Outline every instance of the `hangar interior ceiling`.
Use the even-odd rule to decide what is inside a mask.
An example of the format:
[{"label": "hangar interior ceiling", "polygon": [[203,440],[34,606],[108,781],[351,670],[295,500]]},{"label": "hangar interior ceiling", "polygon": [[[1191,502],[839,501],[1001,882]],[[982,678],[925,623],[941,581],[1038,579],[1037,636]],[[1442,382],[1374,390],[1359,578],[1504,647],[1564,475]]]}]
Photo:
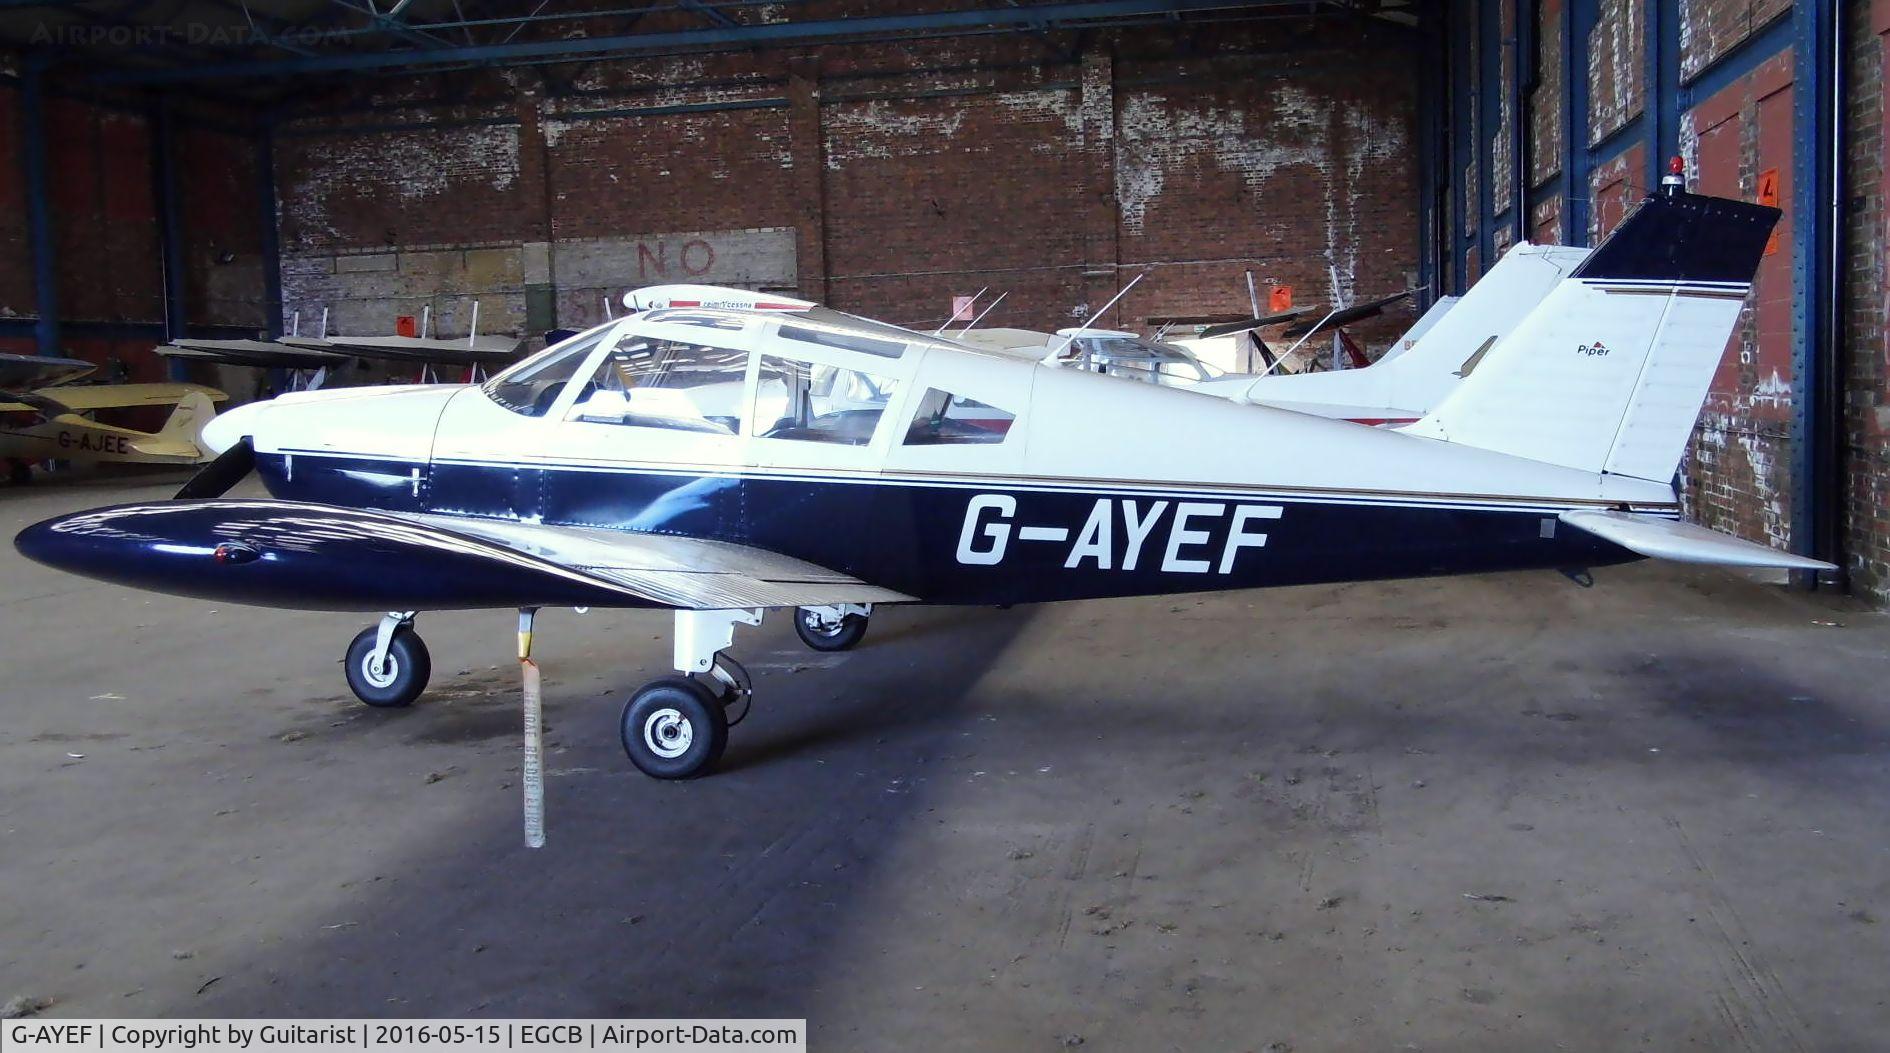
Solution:
[{"label": "hangar interior ceiling", "polygon": [[[367,0],[9,3],[0,3],[6,84],[0,135],[19,164],[0,178],[0,345],[106,360],[139,380],[164,372],[149,347],[169,334],[242,335],[328,321],[335,332],[384,332],[423,309],[443,336],[467,332],[475,299],[483,331],[531,332],[598,321],[613,290],[674,279],[780,288],[897,322],[940,321],[953,295],[1009,293],[987,324],[1056,327],[1085,317],[1135,274],[1147,275],[1107,321],[1240,315],[1250,307],[1247,277],[1305,303],[1353,302],[1416,286],[1420,301],[1461,289],[1518,240],[1593,244],[1679,155],[1697,190],[1777,203],[1787,216],[1703,414],[1682,480],[1691,513],[1711,527],[1844,562],[1851,587],[1890,600],[1890,415],[1883,312],[1882,66],[1890,0],[1356,0],[1352,2],[1166,0],[1036,3],[689,0],[660,4]],[[1388,317],[1362,334],[1381,348],[1410,318]]]}]

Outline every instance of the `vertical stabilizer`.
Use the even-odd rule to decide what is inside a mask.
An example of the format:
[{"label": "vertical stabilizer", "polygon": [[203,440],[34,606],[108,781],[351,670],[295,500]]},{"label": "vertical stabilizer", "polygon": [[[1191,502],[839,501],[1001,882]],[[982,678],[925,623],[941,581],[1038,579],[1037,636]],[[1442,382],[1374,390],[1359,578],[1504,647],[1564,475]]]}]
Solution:
[{"label": "vertical stabilizer", "polygon": [[1750,203],[1681,193],[1648,198],[1485,357],[1452,393],[1405,432],[1572,468],[1665,482],[1677,466],[1721,356],[1737,321],[1779,210]]},{"label": "vertical stabilizer", "polygon": [[199,391],[188,391],[180,398],[175,408],[157,433],[157,438],[168,441],[185,442],[201,446],[199,439],[203,426],[211,420],[215,413],[214,405],[206,395]]}]

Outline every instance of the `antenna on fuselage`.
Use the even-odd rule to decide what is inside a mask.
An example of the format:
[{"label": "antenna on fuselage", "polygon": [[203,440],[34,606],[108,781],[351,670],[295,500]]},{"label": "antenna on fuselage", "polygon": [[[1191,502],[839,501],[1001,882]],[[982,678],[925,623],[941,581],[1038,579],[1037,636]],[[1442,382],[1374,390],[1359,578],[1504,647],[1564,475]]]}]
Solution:
[{"label": "antenna on fuselage", "polygon": [[[931,335],[935,337],[941,336],[946,328],[960,317],[955,307],[951,314]],[[976,301],[988,290],[988,286],[980,289],[971,299],[966,308],[975,305]]]},{"label": "antenna on fuselage", "polygon": [[1088,316],[1083,325],[1073,328],[1065,339],[1063,345],[1057,348],[1045,361],[1046,365],[1055,366],[1060,364],[1062,354],[1071,346],[1076,338],[1091,328],[1087,320],[1106,314],[1109,309],[1149,273],[1145,271],[1129,282],[1098,311]]},{"label": "antenna on fuselage", "polygon": [[1260,373],[1256,380],[1268,376],[1280,365],[1290,358],[1305,342],[1318,333],[1320,327],[1344,308],[1336,306],[1317,323],[1285,352],[1275,357],[1265,370]]},{"label": "antenna on fuselage", "polygon": [[1008,296],[1008,289],[998,297],[963,328],[958,332],[962,334],[970,331],[1004,299]]}]

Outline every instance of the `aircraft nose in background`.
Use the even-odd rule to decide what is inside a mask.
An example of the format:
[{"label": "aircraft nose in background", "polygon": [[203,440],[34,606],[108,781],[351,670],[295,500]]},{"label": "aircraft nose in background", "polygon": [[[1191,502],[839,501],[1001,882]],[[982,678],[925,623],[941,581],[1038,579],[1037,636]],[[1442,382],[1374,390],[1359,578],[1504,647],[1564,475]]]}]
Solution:
[{"label": "aircraft nose in background", "polygon": [[214,454],[220,454],[226,451],[245,435],[253,435],[259,418],[263,412],[264,403],[250,403],[227,411],[212,418],[203,428],[200,434],[201,444]]}]

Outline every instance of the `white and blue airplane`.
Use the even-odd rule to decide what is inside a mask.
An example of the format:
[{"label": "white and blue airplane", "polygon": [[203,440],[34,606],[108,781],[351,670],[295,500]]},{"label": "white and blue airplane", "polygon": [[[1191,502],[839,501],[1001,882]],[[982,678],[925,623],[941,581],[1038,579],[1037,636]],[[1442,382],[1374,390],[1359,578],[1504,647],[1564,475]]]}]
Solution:
[{"label": "white and blue airplane", "polygon": [[[371,706],[406,706],[426,688],[430,664],[415,612],[467,608],[519,608],[529,762],[538,676],[529,659],[531,612],[546,606],[673,608],[675,671],[628,696],[620,728],[628,757],[649,776],[684,779],[712,769],[754,690],[730,651],[736,627],[788,609],[809,646],[833,650],[857,644],[876,604],[1008,604],[1539,568],[1577,572],[1647,556],[1709,564],[1818,570],[1828,565],[1681,523],[1672,478],[1779,212],[1675,189],[1650,198],[1493,343],[1467,340],[1447,358],[1481,360],[1399,431],[1023,360],[789,299],[655,307],[573,336],[480,384],[359,388],[289,394],[222,414],[203,433],[219,456],[172,500],[80,512],[30,526],[15,541],[25,556],[78,574],[161,592],[278,607],[387,613],[353,640],[344,663],[351,688]],[[244,501],[221,496],[253,469],[272,497]]]}]

